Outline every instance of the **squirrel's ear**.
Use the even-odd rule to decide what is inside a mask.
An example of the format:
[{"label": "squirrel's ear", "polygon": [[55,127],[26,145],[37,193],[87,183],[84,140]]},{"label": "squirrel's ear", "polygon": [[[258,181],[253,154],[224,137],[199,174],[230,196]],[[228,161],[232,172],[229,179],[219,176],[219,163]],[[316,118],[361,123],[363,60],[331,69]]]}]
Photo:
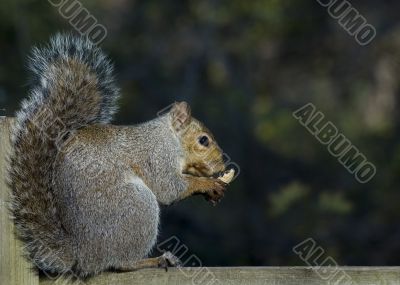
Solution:
[{"label": "squirrel's ear", "polygon": [[191,110],[189,105],[185,102],[176,102],[173,106],[170,112],[171,116],[171,120],[173,128],[178,132],[180,131],[189,125],[191,121]]}]

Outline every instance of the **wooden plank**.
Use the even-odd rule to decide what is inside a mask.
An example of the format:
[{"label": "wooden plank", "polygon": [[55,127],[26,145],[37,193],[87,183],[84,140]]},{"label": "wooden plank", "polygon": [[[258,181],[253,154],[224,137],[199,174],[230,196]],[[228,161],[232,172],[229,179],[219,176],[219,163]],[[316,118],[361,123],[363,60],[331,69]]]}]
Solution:
[{"label": "wooden plank", "polygon": [[9,201],[9,190],[5,183],[6,167],[6,156],[10,149],[10,131],[13,121],[11,118],[0,118],[0,284],[9,285],[35,285],[39,284],[39,278],[32,269],[32,265],[28,263],[22,255],[21,243],[14,238],[14,229],[13,225],[10,221],[6,203]]},{"label": "wooden plank", "polygon": [[[151,269],[128,273],[106,273],[97,277],[88,280],[83,284],[87,285],[109,285],[113,284],[124,285],[139,285],[143,284],[150,285],[214,285],[220,284],[239,285],[249,285],[253,284],[258,285],[321,285],[389,285],[400,285],[400,267],[340,267],[336,268],[328,267],[322,267],[318,269],[314,269],[302,267],[248,267],[216,268],[195,268],[171,269],[167,272],[161,269]],[[40,285],[73,284],[82,284],[80,281],[76,281],[64,283],[66,281],[61,279],[59,280],[41,280]]]}]

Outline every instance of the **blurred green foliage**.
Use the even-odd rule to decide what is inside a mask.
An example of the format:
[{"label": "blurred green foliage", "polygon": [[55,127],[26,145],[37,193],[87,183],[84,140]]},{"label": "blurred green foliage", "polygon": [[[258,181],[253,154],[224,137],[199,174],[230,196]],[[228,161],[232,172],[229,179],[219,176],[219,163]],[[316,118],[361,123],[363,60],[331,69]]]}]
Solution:
[{"label": "blurred green foliage", "polygon": [[[194,115],[206,123],[215,134],[221,146],[241,168],[241,175],[231,186],[220,206],[212,207],[200,198],[193,198],[163,210],[160,241],[175,235],[207,265],[303,265],[291,248],[311,236],[341,265],[398,265],[400,261],[400,157],[399,78],[400,28],[398,16],[399,1],[350,1],[377,29],[377,38],[369,45],[361,48],[316,1],[298,1],[258,0],[251,1],[227,0],[161,1],[93,0],[81,2],[107,29],[108,35],[102,46],[115,62],[118,80],[124,96],[116,123],[129,124],[151,119],[163,108],[176,100],[186,100],[192,105]],[[0,7],[0,107],[5,107],[10,117],[18,109],[19,101],[28,94],[28,73],[24,65],[31,46],[45,42],[55,32],[73,30],[69,24],[49,2],[35,0],[3,0]],[[293,111],[310,102],[315,104],[377,168],[377,176],[367,184],[359,184],[292,115]]]}]

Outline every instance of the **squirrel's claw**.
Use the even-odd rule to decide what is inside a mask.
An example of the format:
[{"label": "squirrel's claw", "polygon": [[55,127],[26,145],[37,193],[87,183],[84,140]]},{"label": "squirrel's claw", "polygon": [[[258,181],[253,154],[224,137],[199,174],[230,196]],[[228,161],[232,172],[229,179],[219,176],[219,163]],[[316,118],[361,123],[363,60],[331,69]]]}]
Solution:
[{"label": "squirrel's claw", "polygon": [[206,200],[211,202],[213,206],[216,206],[221,200],[224,196],[224,193],[228,184],[233,180],[235,174],[235,170],[233,169],[229,169],[231,170],[226,171],[219,177],[214,181],[214,186],[211,190],[206,193]]},{"label": "squirrel's claw", "polygon": [[205,193],[206,197],[206,200],[211,202],[213,205],[214,206],[221,201],[221,200],[224,196],[224,193],[226,189],[227,184],[222,181],[218,179],[215,179],[212,189],[211,189]]}]

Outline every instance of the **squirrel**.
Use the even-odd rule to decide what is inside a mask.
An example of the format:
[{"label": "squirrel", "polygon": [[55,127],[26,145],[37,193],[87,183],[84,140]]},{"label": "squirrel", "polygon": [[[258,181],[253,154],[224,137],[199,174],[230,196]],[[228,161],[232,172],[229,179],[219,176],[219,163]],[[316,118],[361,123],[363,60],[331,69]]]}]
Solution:
[{"label": "squirrel", "polygon": [[131,126],[117,126],[110,123],[117,109],[120,92],[115,83],[112,63],[100,49],[86,38],[69,34],[56,34],[45,47],[34,48],[30,57],[29,66],[33,74],[30,96],[23,101],[21,110],[17,113],[11,139],[12,151],[9,158],[8,181],[11,191],[11,214],[19,238],[24,242],[27,256],[40,270],[54,274],[72,274],[80,278],[90,277],[109,270],[130,271],[152,267],[180,266],[180,260],[168,251],[156,258],[148,258],[157,239],[159,225],[160,205],[167,205],[197,194],[205,196],[207,200],[216,203],[222,198],[230,180],[217,177],[227,171],[222,151],[211,132],[199,121],[192,117],[189,105],[184,102],[175,102],[169,111],[147,122]]}]

